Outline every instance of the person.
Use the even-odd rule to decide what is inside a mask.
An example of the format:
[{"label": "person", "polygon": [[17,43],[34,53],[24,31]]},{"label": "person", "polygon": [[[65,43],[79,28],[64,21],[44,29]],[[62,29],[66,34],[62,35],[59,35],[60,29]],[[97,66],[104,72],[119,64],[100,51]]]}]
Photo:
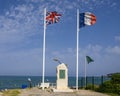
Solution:
[{"label": "person", "polygon": [[30,78],[28,78],[29,86],[29,88],[32,88],[32,82]]}]

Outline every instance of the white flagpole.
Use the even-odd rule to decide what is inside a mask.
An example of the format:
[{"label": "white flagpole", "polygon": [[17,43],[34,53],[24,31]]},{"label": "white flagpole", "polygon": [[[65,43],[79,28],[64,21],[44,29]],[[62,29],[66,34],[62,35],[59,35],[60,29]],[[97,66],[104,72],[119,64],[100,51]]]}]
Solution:
[{"label": "white flagpole", "polygon": [[79,55],[79,30],[80,32],[79,23],[79,9],[77,9],[77,42],[76,55],[76,90],[78,90],[78,70],[79,58],[78,59]]},{"label": "white flagpole", "polygon": [[87,62],[86,61],[86,56],[85,59],[85,89],[86,87],[86,72],[87,74],[86,66]]},{"label": "white flagpole", "polygon": [[45,45],[46,41],[46,7],[44,10],[44,31],[43,44],[43,67],[42,71],[43,69],[42,76],[42,88],[44,91],[44,84],[45,72],[45,51],[46,45],[45,47],[46,43]]}]

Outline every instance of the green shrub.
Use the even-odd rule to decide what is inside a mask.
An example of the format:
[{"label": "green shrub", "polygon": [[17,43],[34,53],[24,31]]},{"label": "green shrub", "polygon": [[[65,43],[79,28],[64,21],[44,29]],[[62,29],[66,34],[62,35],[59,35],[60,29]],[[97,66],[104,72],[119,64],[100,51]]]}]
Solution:
[{"label": "green shrub", "polygon": [[111,80],[105,82],[101,85],[100,86],[98,90],[98,91],[108,93],[115,93],[120,95],[120,73],[115,73],[117,74],[113,74],[111,78]]},{"label": "green shrub", "polygon": [[120,84],[115,84],[114,86],[115,88],[114,93],[116,93],[120,95]]},{"label": "green shrub", "polygon": [[120,84],[120,73],[115,73],[117,74],[113,74],[111,78],[112,83],[115,84]]},{"label": "green shrub", "polygon": [[88,84],[85,89],[89,90],[87,89],[91,90],[95,90],[95,91],[100,87],[98,85]]},{"label": "green shrub", "polygon": [[88,84],[85,89],[89,89],[92,90],[93,85],[92,84]]},{"label": "green shrub", "polygon": [[107,93],[105,92],[112,93],[114,92],[114,88],[112,83],[110,82],[112,81],[108,81],[104,82],[101,86],[100,84],[99,90],[100,92],[104,92]]}]

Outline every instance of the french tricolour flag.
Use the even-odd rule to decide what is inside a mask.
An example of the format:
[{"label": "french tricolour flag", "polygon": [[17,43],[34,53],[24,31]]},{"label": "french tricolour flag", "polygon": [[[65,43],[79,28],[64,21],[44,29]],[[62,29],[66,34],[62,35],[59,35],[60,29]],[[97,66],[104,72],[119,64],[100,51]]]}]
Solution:
[{"label": "french tricolour flag", "polygon": [[79,17],[80,15],[80,17],[79,21],[80,19],[79,23],[80,22],[79,26],[80,28],[83,27],[87,25],[92,25],[96,23],[96,16],[93,14],[89,12],[84,12],[86,13],[80,13]]}]

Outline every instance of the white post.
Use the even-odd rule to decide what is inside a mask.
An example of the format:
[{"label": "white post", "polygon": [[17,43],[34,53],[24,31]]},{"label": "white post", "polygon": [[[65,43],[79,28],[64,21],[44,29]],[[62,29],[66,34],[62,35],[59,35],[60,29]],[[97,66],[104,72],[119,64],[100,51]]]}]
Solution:
[{"label": "white post", "polygon": [[77,42],[76,55],[76,90],[78,90],[78,70],[79,58],[79,33],[80,29],[79,28],[79,9],[77,9]]},{"label": "white post", "polygon": [[86,72],[87,74],[86,66],[87,62],[86,61],[86,56],[85,59],[85,89],[86,87]]},{"label": "white post", "polygon": [[45,48],[46,43],[45,45],[46,41],[46,7],[44,10],[44,31],[43,44],[43,67],[42,71],[43,69],[42,76],[42,82],[43,86],[42,84],[42,88],[44,91],[44,84],[45,72],[45,50],[46,46]]}]

